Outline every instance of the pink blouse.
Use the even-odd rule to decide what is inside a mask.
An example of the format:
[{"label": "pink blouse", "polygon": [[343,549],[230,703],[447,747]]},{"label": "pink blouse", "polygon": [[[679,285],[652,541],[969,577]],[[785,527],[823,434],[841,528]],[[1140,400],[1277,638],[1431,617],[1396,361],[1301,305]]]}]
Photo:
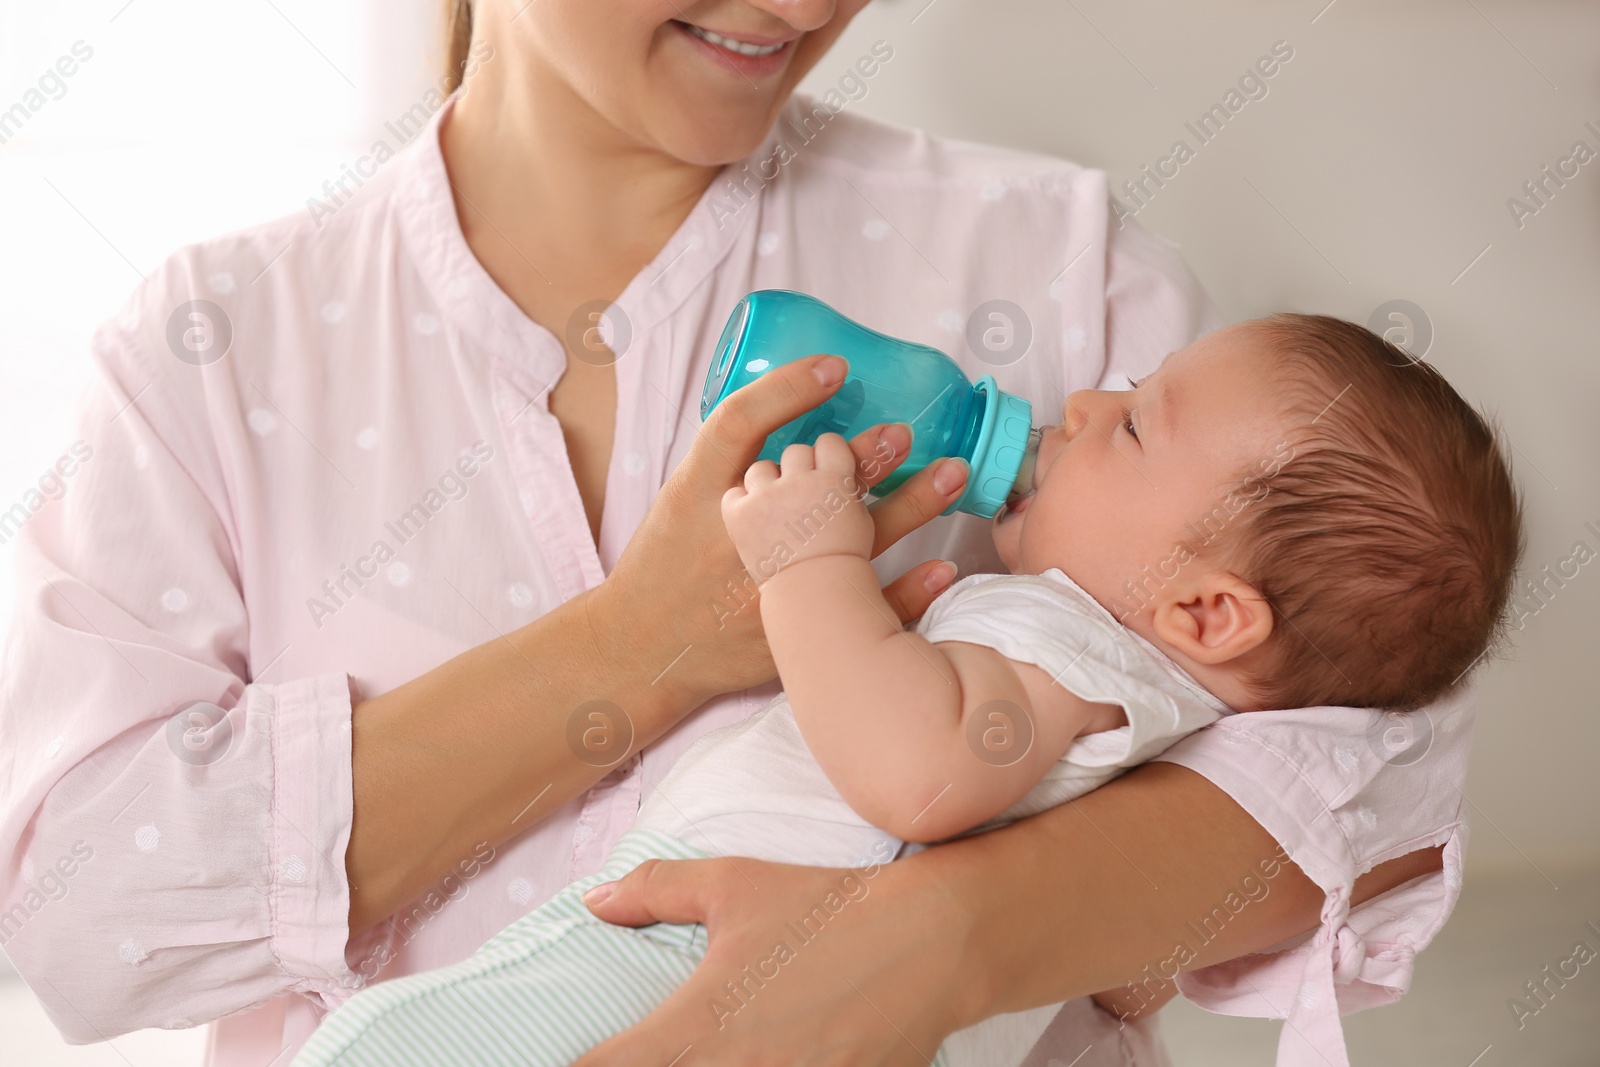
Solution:
[{"label": "pink blouse", "polygon": [[[365,983],[452,963],[573,879],[593,871],[677,756],[696,738],[761,706],[776,683],[717,698],[519,839],[469,855],[432,891],[374,931],[350,939],[344,856],[351,822],[350,707],[527,622],[604,578],[697,430],[699,394],[716,338],[738,297],[760,287],[803,289],[884,332],[938,346],[1054,418],[1069,391],[1136,375],[1223,321],[1171,244],[1110,216],[1104,174],[1059,160],[931,137],[795,98],[749,163],[727,166],[665,246],[599,321],[617,354],[617,421],[599,544],[592,539],[547,392],[567,365],[561,340],[526,317],[472,256],[459,226],[436,134],[453,101],[343,206],[298,214],[176,251],[93,338],[97,377],[82,403],[63,495],[0,525],[19,537],[16,612],[0,677],[0,942],[69,1042],[95,1042],[141,1027],[211,1026],[212,1066],[286,1062],[325,1013]],[[1287,1017],[1284,1063],[1313,1045],[1344,1063],[1334,1011],[1395,999],[1408,985],[1413,958],[1445,920],[1460,884],[1460,810],[1471,713],[1458,703],[1396,721],[1349,708],[1233,716],[1167,753],[1221,785],[1274,834],[1328,895],[1323,928],[1305,943],[1180,978],[1186,993],[1217,1011]],[[886,577],[926,557],[955,558],[964,573],[998,568],[984,521],[958,515],[921,529],[879,560]],[[1350,912],[1352,878],[1393,854],[1448,842],[1445,871]],[[974,309],[1009,300],[1013,332]],[[1195,924],[1225,922],[1236,901]],[[1175,965],[1151,960],[1156,982]]]}]

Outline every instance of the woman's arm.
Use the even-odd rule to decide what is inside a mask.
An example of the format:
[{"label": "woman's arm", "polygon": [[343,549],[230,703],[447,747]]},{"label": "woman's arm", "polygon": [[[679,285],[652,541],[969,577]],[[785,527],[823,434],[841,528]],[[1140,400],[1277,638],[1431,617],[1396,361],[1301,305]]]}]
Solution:
[{"label": "woman's arm", "polygon": [[[353,822],[345,863],[351,890],[350,930],[355,934],[390,914],[486,843],[493,845],[512,837],[586,789],[626,754],[647,745],[705,699],[769,680],[775,672],[757,612],[717,613],[725,583],[743,570],[718,512],[720,498],[757,456],[768,433],[827,399],[843,380],[845,363],[835,357],[811,357],[779,368],[719,403],[659,495],[607,580],[509,635],[470,650],[402,686],[358,705],[352,714]],[[873,556],[944,509],[964,487],[964,469],[957,464],[956,480],[936,483],[937,470],[925,469],[871,508],[867,536]],[[875,484],[900,464],[910,447],[909,429],[895,427],[861,433],[850,445],[863,484]],[[949,568],[930,560],[884,589],[885,604],[902,619],[915,619],[949,580]],[[568,723],[580,706],[594,699],[616,704],[626,721],[594,723],[588,736],[626,747],[581,758],[569,745]]]},{"label": "woman's arm", "polygon": [[[1261,899],[1252,901],[1181,967],[1184,972],[1261,950],[1317,927],[1325,894],[1291,862],[1284,862],[1280,844],[1225,792],[1194,771],[1167,763],[1150,763],[1073,802],[1025,822],[1038,825],[1014,834],[1023,824],[974,838],[971,855],[937,857],[927,877],[954,881],[956,898],[967,903],[998,893],[1007,904],[962,911],[974,917],[963,933],[983,962],[978,1018],[1104,990],[1123,989],[1173,958],[1175,945],[1196,941],[1188,924],[1208,914],[1250,874],[1263,880],[1263,862],[1277,869]],[[1352,902],[1358,904],[1441,866],[1440,851],[1430,847],[1381,865],[1357,880]],[[1094,922],[1060,904],[1063,900],[1093,901]],[[994,871],[1006,871],[1002,885]]]},{"label": "woman's arm", "polygon": [[[1158,762],[1143,766],[1078,800],[997,831],[952,842],[880,868],[855,871],[716,860],[644,864],[590,906],[599,917],[624,924],[703,921],[711,930],[710,952],[694,976],[641,1024],[593,1050],[578,1066],[658,1064],[662,1049],[696,1048],[696,1063],[761,1065],[782,1063],[925,1064],[948,1034],[996,1013],[1024,1009],[1123,986],[1150,965],[1169,958],[1193,917],[1205,914],[1264,859],[1279,855],[1279,844],[1222,790],[1188,769]],[[1323,893],[1291,864],[1284,864],[1267,895],[1242,910],[1189,967],[1261,950],[1317,925]],[[870,889],[832,916],[828,926],[720,1028],[705,1007],[746,964],[767,958],[792,916],[805,913],[849,876],[866,880]],[[1438,851],[1429,849],[1381,865],[1357,880],[1355,900],[1365,900],[1439,867]],[[797,1059],[795,1049],[815,1050],[813,1060]]]},{"label": "woman's arm", "polygon": [[[729,405],[731,421],[712,419],[607,580],[551,617],[445,664],[427,678],[357,706],[338,666],[317,677],[262,678],[267,665],[250,662],[250,614],[240,589],[227,482],[197,378],[164,352],[159,327],[171,305],[152,289],[141,320],[154,325],[159,350],[112,326],[96,334],[101,373],[87,395],[70,490],[26,525],[17,541],[17,606],[0,675],[0,944],[69,1041],[105,1040],[142,1026],[195,1026],[292,992],[334,1005],[364,976],[352,973],[350,922],[369,923],[458,864],[525,827],[541,811],[527,806],[549,784],[549,796],[581,788],[601,770],[582,763],[566,743],[565,726],[578,699],[606,695],[638,719],[635,746],[706,694],[771,676],[756,610],[726,616],[719,630],[705,583],[739,572],[716,508],[767,430],[819,402],[832,388],[808,374],[810,363]],[[933,486],[933,478],[891,496],[874,513],[879,548],[943,509],[961,485]],[[916,615],[948,579],[948,567],[919,566],[890,589],[895,608]],[[699,624],[696,649],[663,673],[656,647],[640,639],[659,628],[680,634]],[[902,427],[862,441],[864,455],[881,435],[908,445]]]},{"label": "woman's arm", "polygon": [[[353,821],[345,860],[351,895],[349,926],[354,935],[391,914],[485,842],[494,846],[535,824],[595,782],[627,754],[649,744],[699,702],[694,691],[670,675],[651,685],[681,647],[668,651],[650,639],[649,623],[620,610],[604,586],[577,596],[499,640],[473,648],[405,684],[355,706],[351,717]],[[625,719],[590,722],[591,754],[581,760],[568,744],[567,722],[578,706],[595,699],[613,703]]]}]

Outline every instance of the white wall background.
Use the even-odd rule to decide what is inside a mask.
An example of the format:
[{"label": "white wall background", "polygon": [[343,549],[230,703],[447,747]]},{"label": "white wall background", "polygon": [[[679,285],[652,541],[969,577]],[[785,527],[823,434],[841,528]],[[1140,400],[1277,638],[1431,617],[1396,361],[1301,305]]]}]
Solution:
[{"label": "white wall background", "polygon": [[[1295,58],[1139,212],[1139,222],[1177,242],[1230,318],[1283,310],[1323,311],[1363,322],[1385,300],[1407,299],[1424,309],[1434,337],[1428,356],[1464,393],[1497,413],[1514,445],[1530,518],[1529,574],[1569,556],[1578,540],[1600,551],[1599,451],[1600,159],[1586,167],[1519,229],[1506,201],[1581,140],[1600,150],[1600,37],[1600,5],[1582,0],[1407,0],[877,0],[815,71],[807,88],[825,90],[878,38],[896,50],[853,110],[942,134],[1048,152],[1108,170],[1114,186],[1165,154],[1184,130],[1279,39],[1291,43]],[[175,246],[298,209],[436,79],[433,2],[364,0],[96,0],[66,6],[4,0],[0,5],[0,112],[14,104],[79,40],[94,54],[0,152],[0,510],[15,502],[69,444],[71,406],[86,375],[89,332]],[[1469,861],[1475,871],[1554,885],[1573,864],[1600,862],[1600,566],[1589,565],[1528,620],[1513,660],[1486,669],[1469,795],[1476,821]],[[10,549],[0,548],[0,608],[10,597]],[[1556,895],[1562,908],[1600,910]]]}]

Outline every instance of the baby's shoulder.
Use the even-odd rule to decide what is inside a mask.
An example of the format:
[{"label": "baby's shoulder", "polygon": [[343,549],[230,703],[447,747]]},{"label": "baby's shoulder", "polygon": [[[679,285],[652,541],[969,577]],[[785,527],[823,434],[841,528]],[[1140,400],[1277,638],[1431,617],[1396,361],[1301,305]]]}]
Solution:
[{"label": "baby's shoulder", "polygon": [[986,618],[1003,621],[1021,616],[1034,617],[1042,614],[1058,620],[1080,619],[1093,628],[1113,635],[1125,629],[1090,595],[1059,570],[1053,569],[1042,574],[981,573],[969,575],[957,581],[931,604],[919,622],[918,628],[924,635],[955,618]]}]

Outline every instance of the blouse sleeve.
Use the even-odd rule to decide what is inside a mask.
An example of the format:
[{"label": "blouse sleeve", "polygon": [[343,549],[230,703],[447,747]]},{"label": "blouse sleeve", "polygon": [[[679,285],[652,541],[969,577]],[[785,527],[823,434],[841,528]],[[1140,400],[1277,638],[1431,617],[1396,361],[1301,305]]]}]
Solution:
[{"label": "blouse sleeve", "polygon": [[121,319],[102,326],[92,343],[97,376],[80,405],[75,441],[43,493],[0,525],[0,536],[16,536],[16,598],[0,679],[0,943],[68,1042],[97,1042],[144,1026],[181,1027],[239,1012],[291,991],[335,1007],[362,982],[346,963],[349,893],[343,864],[352,811],[349,683],[345,674],[270,681],[272,664],[250,662],[247,613],[235,564],[238,539],[206,419],[206,391],[181,386],[185,379],[136,342],[138,297]]},{"label": "blouse sleeve", "polygon": [[[1191,768],[1227,792],[1280,843],[1281,851],[1241,877],[1240,888],[1189,929],[1196,949],[1252,902],[1264,899],[1285,855],[1325,892],[1318,930],[1297,942],[1175,976],[1176,985],[1191,1001],[1218,1013],[1285,1019],[1279,1046],[1278,1067],[1348,1067],[1339,1015],[1398,1000],[1410,985],[1416,955],[1431,942],[1451,912],[1459,893],[1466,831],[1463,794],[1472,720],[1471,694],[1463,691],[1417,711],[1402,713],[1331,707],[1232,715],[1184,739],[1156,758]],[[1389,859],[1442,844],[1444,867],[1351,909],[1355,878]],[[1170,971],[1183,963],[1176,952]]]}]

